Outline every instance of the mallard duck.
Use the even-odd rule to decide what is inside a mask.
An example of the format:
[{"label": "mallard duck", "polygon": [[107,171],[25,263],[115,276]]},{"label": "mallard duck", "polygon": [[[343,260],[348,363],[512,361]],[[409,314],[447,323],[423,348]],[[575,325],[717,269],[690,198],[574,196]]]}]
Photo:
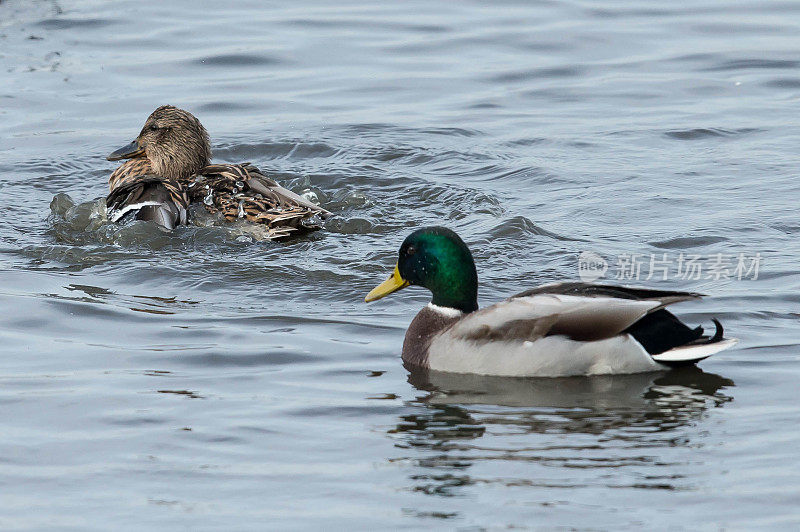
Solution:
[{"label": "mallard duck", "polygon": [[724,339],[722,325],[715,319],[716,332],[711,336],[703,335],[702,327],[691,329],[664,308],[671,304],[700,298],[701,294],[570,282],[545,285],[521,293],[479,311],[477,301],[478,279],[474,260],[467,246],[455,232],[443,227],[426,227],[413,232],[402,244],[393,274],[366,296],[365,301],[372,302],[411,285],[423,286],[432,292],[432,301],[416,315],[406,332],[402,354],[404,362],[411,365],[441,371],[501,376],[563,376],[636,373],[695,363],[736,343],[735,339]]},{"label": "mallard duck", "polygon": [[[176,223],[186,223],[185,210],[181,211],[181,192],[190,203],[202,203],[209,212],[220,214],[230,221],[240,219],[267,225],[273,237],[282,237],[299,230],[312,230],[321,227],[315,217],[326,219],[331,213],[279,185],[249,163],[235,164],[212,164],[209,135],[198,119],[188,112],[170,105],[165,105],[156,109],[148,118],[138,137],[131,143],[111,153],[107,158],[112,161],[128,159],[110,175],[109,219],[118,219],[129,212],[135,212],[138,219],[155,219],[148,210],[184,212],[183,218],[176,218]],[[151,189],[168,190],[170,194],[160,194],[157,201]],[[158,208],[153,205],[159,200],[163,201]],[[129,193],[132,186],[135,193]]]}]

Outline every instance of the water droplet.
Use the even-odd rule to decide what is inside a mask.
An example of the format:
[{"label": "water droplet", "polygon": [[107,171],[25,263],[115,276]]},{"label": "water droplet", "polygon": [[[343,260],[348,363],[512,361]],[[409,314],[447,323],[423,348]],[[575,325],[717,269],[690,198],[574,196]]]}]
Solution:
[{"label": "water droplet", "polygon": [[208,206],[212,206],[213,204],[213,190],[209,189],[208,193],[205,197],[203,201],[204,204]]},{"label": "water droplet", "polygon": [[244,200],[240,200],[238,206],[238,210],[237,217],[240,219],[245,217],[244,204]]},{"label": "water droplet", "polygon": [[318,196],[315,192],[310,189],[306,189],[301,193],[301,197],[308,201],[317,205],[320,203]]}]

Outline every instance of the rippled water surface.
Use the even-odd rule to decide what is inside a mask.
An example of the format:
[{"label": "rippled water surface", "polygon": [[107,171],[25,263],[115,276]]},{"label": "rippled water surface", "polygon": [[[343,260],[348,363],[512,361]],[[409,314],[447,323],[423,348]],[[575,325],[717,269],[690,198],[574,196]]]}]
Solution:
[{"label": "rippled water surface", "polygon": [[[0,529],[128,529],[407,528],[748,529],[800,527],[798,288],[800,59],[800,3],[777,1],[374,2],[32,2],[0,1],[0,304]],[[362,296],[388,273],[401,240],[422,223],[455,228],[473,249],[481,279],[480,303],[486,304],[539,283],[577,277],[577,254],[591,249],[612,261],[620,254],[762,255],[758,279],[640,279],[639,285],[703,291],[713,297],[676,308],[688,322],[706,324],[716,315],[740,344],[691,370],[633,376],[565,379],[501,379],[408,372],[399,359],[405,327],[430,296],[415,288],[367,307]],[[196,113],[212,135],[216,161],[251,161],[297,192],[310,189],[335,216],[320,233],[282,243],[263,242],[236,228],[185,227],[167,235],[147,224],[111,227],[92,215],[113,166],[103,156],[132,139],[151,110],[167,102]]]}]

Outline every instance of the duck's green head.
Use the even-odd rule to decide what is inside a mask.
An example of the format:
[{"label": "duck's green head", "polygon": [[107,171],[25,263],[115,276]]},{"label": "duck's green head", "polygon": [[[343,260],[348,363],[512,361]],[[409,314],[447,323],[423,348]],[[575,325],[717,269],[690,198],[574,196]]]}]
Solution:
[{"label": "duck's green head", "polygon": [[364,301],[371,302],[410,285],[418,285],[429,289],[433,295],[432,304],[457,309],[467,313],[477,310],[477,274],[473,258],[467,246],[457,234],[451,230],[443,227],[426,227],[415,231],[407,237],[400,248],[398,261],[392,275],[368,294]]}]

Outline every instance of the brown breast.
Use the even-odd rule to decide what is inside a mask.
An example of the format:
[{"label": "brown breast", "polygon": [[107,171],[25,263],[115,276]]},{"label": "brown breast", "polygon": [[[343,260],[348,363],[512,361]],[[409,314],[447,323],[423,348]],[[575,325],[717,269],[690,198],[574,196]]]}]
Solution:
[{"label": "brown breast", "polygon": [[428,368],[428,349],[434,337],[457,322],[461,317],[452,317],[443,315],[426,306],[417,315],[411,323],[406,333],[403,346],[402,358],[405,363],[421,367]]}]

